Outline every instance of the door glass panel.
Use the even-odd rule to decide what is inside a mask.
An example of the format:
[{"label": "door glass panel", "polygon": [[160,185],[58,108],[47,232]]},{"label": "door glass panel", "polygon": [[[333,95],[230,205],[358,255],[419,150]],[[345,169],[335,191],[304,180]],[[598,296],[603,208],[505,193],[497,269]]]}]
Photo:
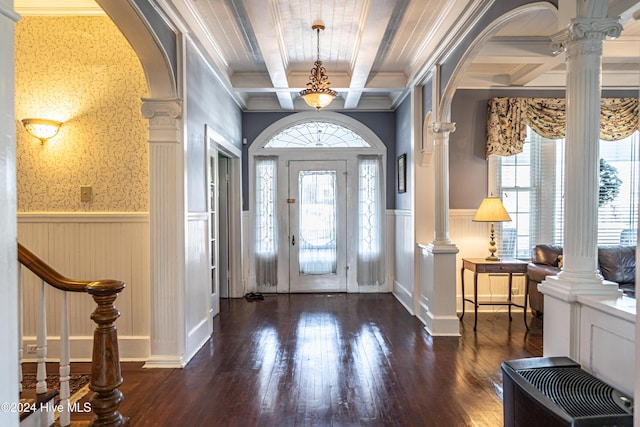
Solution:
[{"label": "door glass panel", "polygon": [[337,265],[336,259],[337,247],[336,237],[337,233],[336,222],[336,171],[299,171],[299,240],[298,244],[299,258],[299,272],[304,275],[323,274],[335,274]]}]

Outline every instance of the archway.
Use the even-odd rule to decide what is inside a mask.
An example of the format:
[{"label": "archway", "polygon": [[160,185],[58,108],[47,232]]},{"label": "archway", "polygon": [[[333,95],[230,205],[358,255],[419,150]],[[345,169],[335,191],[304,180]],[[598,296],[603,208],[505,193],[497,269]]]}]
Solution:
[{"label": "archway", "polygon": [[176,37],[163,19],[150,13],[143,15],[133,1],[117,4],[104,0],[96,0],[125,36],[139,58],[147,80],[149,97],[144,99],[141,111],[142,115],[149,120],[149,177],[150,199],[149,213],[150,235],[150,354],[145,367],[183,367],[185,363],[185,308],[182,304],[184,280],[184,185],[182,128],[183,130],[182,100],[178,98],[176,71],[173,64],[177,64],[176,51],[177,41],[171,37],[160,38],[156,31],[149,28],[153,22],[171,36]]}]

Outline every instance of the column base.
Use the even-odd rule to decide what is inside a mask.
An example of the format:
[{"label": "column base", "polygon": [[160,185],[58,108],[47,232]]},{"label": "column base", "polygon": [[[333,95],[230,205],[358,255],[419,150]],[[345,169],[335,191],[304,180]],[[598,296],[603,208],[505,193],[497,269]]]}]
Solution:
[{"label": "column base", "polygon": [[573,280],[567,280],[561,276],[548,276],[543,282],[538,285],[538,290],[544,294],[543,343],[543,353],[544,357],[566,356],[579,361],[580,351],[579,347],[581,306],[576,299],[580,295],[618,296],[622,293],[615,282],[593,280],[589,282],[580,282]]},{"label": "column base", "polygon": [[[538,290],[546,296],[548,295],[566,302],[572,302],[576,300],[577,295],[617,295],[623,293],[618,288],[617,283],[595,278],[591,276],[587,278],[581,278],[577,276],[566,275],[561,274],[557,276],[547,276],[544,281],[538,285]],[[545,306],[545,315],[547,310]]]},{"label": "column base", "polygon": [[421,313],[421,317],[424,317],[423,323],[425,323],[424,329],[430,336],[460,336],[460,319],[456,316],[439,316],[439,317],[428,311],[428,307],[424,307],[426,311],[424,313],[422,305],[420,309]]},{"label": "column base", "polygon": [[459,321],[456,311],[456,255],[459,249],[449,241],[437,241],[425,246],[419,244],[420,250],[419,298],[417,310],[418,317],[425,325],[425,329],[431,336],[460,336]]}]

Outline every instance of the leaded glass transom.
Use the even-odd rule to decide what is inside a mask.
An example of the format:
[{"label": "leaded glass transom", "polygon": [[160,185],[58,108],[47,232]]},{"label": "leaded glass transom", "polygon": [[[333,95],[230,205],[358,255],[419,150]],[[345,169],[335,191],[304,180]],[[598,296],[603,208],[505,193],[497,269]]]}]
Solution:
[{"label": "leaded glass transom", "polygon": [[344,147],[348,148],[355,147],[361,148],[370,146],[363,138],[351,130],[343,126],[333,123],[318,121],[299,123],[288,128],[275,135],[264,147],[267,148],[325,148]]}]

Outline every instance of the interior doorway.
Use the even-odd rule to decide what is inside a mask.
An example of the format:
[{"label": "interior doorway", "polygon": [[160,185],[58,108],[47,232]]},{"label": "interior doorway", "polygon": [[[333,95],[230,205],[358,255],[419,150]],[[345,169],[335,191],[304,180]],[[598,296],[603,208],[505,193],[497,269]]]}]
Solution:
[{"label": "interior doorway", "polygon": [[230,180],[229,171],[229,158],[219,153],[218,160],[218,254],[218,273],[219,297],[224,299],[229,298],[230,291],[229,262],[229,256],[230,252],[229,243],[230,228],[229,221],[230,216],[229,207],[229,184]]},{"label": "interior doorway", "polygon": [[242,169],[241,150],[208,126],[205,126],[206,156],[208,191],[207,197],[209,230],[208,237],[207,256],[210,266],[210,317],[211,321],[219,312],[221,298],[236,298],[242,296],[245,292],[242,281],[243,258],[242,253],[242,239],[233,238],[229,236],[241,236],[242,218],[241,181]]}]

